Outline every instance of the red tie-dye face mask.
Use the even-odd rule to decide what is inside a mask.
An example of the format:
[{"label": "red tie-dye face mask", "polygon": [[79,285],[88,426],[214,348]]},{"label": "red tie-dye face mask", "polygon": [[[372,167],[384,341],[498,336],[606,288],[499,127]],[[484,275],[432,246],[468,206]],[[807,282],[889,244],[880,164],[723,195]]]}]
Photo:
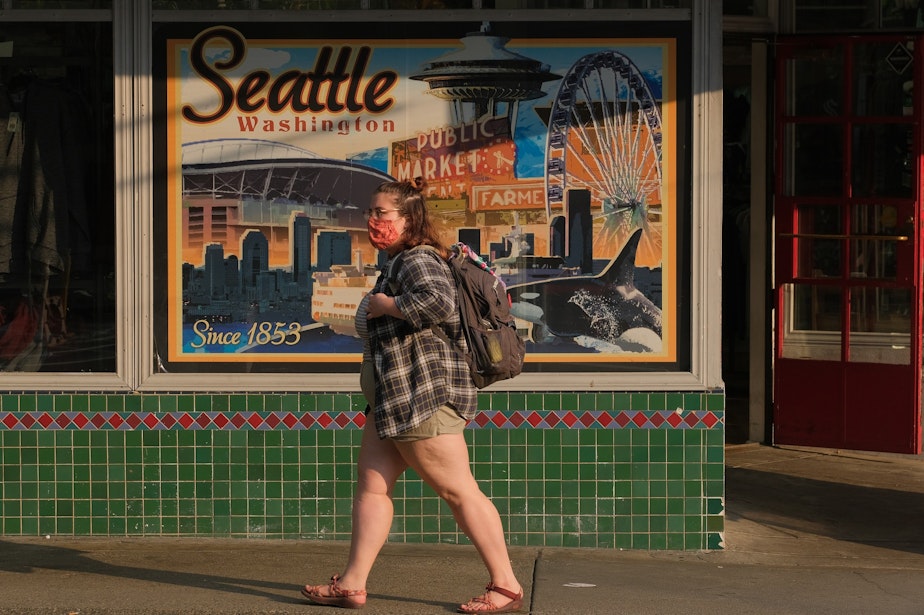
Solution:
[{"label": "red tie-dye face mask", "polygon": [[378,219],[373,217],[368,220],[368,230],[370,243],[379,250],[385,250],[396,242],[399,238],[400,234],[396,228],[393,220],[388,220]]}]

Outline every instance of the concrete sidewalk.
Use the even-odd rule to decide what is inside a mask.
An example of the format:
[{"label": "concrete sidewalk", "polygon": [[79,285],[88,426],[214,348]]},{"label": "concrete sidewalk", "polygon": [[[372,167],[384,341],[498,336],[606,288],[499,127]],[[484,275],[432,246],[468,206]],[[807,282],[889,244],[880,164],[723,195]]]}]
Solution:
[{"label": "concrete sidewalk", "polygon": [[[512,548],[511,556],[524,589],[530,613],[539,614],[838,614],[922,615],[924,605],[924,459],[917,457],[744,445],[727,447],[727,500],[726,549],[713,552],[653,552],[544,548]],[[0,537],[0,613],[31,614],[152,614],[156,613],[301,614],[341,612],[306,604],[297,591],[304,582],[320,583],[343,566],[348,546],[344,543],[268,540],[169,538],[102,539],[54,537],[46,538]],[[453,613],[459,603],[480,592],[487,578],[477,555],[470,546],[388,544],[370,578],[367,614]]]}]

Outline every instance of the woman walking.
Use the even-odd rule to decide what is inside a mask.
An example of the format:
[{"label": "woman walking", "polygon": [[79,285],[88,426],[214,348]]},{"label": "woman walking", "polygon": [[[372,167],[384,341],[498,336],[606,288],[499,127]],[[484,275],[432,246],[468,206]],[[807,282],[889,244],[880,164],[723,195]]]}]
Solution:
[{"label": "woman walking", "polygon": [[[520,611],[524,594],[510,563],[501,519],[493,503],[485,496],[472,475],[463,429],[476,412],[476,392],[463,359],[430,329],[437,324],[455,344],[464,344],[451,273],[445,260],[448,254],[427,211],[421,182],[388,182],[376,189],[368,215],[369,242],[389,255],[388,265],[371,292],[360,303],[356,317],[356,329],[365,342],[360,382],[369,406],[358,459],[358,478],[353,501],[351,544],[346,568],[324,585],[306,585],[301,593],[313,603],[350,608],[362,608],[367,600],[366,585],[371,568],[390,531],[393,515],[392,489],[405,470],[411,467],[449,506],[458,525],[475,546],[491,577],[485,593],[459,606],[461,613],[506,613]],[[400,265],[393,276],[391,271],[400,254]]]}]

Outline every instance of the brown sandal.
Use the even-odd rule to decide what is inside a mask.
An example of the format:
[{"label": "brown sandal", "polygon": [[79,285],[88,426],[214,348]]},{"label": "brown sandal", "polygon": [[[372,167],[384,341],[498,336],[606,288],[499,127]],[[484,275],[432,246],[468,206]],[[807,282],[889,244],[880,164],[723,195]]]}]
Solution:
[{"label": "brown sandal", "polygon": [[[350,590],[342,588],[339,584],[339,575],[332,576],[329,584],[312,586],[307,584],[301,591],[302,595],[310,601],[316,604],[354,609],[360,609],[365,606],[365,602],[359,602],[354,598],[358,596],[367,596],[366,590]],[[326,595],[321,591],[326,590]]]},{"label": "brown sandal", "polygon": [[495,605],[488,597],[487,593],[472,599],[458,608],[457,612],[462,613],[508,613],[519,612],[522,607],[523,591],[517,593],[497,586],[490,582],[486,587],[488,593],[492,591],[511,599],[512,601],[502,606]]}]

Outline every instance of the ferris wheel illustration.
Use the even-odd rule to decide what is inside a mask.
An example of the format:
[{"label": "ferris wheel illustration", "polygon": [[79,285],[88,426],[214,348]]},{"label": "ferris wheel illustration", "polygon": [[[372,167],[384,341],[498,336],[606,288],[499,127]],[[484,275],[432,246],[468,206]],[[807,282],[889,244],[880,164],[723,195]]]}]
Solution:
[{"label": "ferris wheel illustration", "polygon": [[587,54],[572,66],[562,80],[550,111],[546,150],[546,214],[551,221],[552,209],[563,206],[568,190],[589,190],[595,223],[594,248],[597,254],[615,254],[635,228],[643,228],[643,241],[650,260],[660,259],[662,198],[661,193],[661,159],[662,125],[660,108],[645,78],[631,59],[614,49]]}]

